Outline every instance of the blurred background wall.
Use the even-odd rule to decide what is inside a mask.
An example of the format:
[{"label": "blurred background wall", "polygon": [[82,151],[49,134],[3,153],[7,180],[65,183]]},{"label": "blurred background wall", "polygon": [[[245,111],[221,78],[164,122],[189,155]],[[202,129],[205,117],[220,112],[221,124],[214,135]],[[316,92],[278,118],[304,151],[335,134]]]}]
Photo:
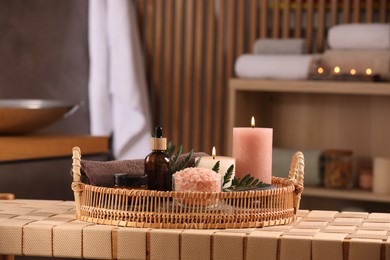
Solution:
[{"label": "blurred background wall", "polygon": [[89,121],[87,97],[88,65],[87,31],[88,9],[88,1],[84,0],[35,0],[31,1],[15,0],[0,0],[0,98],[21,98],[58,99],[79,102],[84,104],[77,112],[67,119],[58,122],[44,131],[46,133],[68,133],[87,134],[89,130]]},{"label": "blurred background wall", "polygon": [[[88,73],[88,55],[87,40],[88,0],[35,0],[31,1],[15,0],[0,0],[0,99],[16,99],[20,98],[37,99],[55,99],[71,101],[84,104],[79,110],[71,116],[56,123],[40,132],[42,133],[71,134],[89,134],[89,119],[87,93]],[[0,192],[10,192],[15,193],[17,198],[56,199],[74,199],[70,187],[71,178],[70,174],[71,160],[70,156],[66,158],[15,162],[0,162]]]}]

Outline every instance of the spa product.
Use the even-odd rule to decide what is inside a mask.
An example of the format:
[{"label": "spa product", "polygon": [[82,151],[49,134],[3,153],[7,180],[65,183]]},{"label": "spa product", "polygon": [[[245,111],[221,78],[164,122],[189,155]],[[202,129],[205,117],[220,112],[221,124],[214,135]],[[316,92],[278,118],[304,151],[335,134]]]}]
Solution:
[{"label": "spa product", "polygon": [[114,175],[115,188],[140,189],[147,189],[147,175],[137,175],[125,173],[118,173]]},{"label": "spa product", "polygon": [[190,196],[176,199],[175,202],[179,205],[185,207],[194,207],[205,208],[216,207],[219,203],[219,199],[213,196],[214,192],[221,192],[222,186],[222,179],[221,175],[214,171],[210,169],[204,168],[199,168],[187,168],[173,174],[173,182],[174,190],[180,192],[205,192],[200,200]]},{"label": "spa product", "polygon": [[324,167],[323,165],[325,180],[325,186],[331,188],[352,188],[354,183],[354,178],[352,168],[352,151],[346,150],[328,150],[324,152]]},{"label": "spa product", "polygon": [[193,167],[195,168],[187,168],[174,174],[173,173],[174,189],[176,191],[191,191],[212,192],[220,192],[222,187],[222,179],[221,175],[217,173],[210,169],[203,168],[199,168]]},{"label": "spa product", "polygon": [[233,141],[232,152],[233,156],[236,160],[236,166],[235,175],[239,178],[241,178],[248,174],[264,183],[271,184],[272,178],[272,152],[273,132],[273,128],[261,128],[255,127],[255,118],[252,116],[251,123],[251,127],[237,127],[233,128]]},{"label": "spa product", "polygon": [[155,127],[155,137],[151,139],[151,145],[152,153],[146,156],[145,161],[145,173],[148,177],[148,187],[150,190],[169,191],[172,189],[171,181],[170,168],[170,158],[168,154],[166,154],[167,142],[166,138],[163,138],[163,132],[161,127]]}]

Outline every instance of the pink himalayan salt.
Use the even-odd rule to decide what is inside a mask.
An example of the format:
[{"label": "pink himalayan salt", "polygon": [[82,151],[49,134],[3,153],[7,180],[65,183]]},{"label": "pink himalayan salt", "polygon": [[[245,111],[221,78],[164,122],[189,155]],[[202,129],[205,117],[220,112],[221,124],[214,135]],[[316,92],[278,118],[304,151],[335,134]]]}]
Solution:
[{"label": "pink himalayan salt", "polygon": [[194,167],[192,168],[186,168],[180,171],[173,174],[174,178],[174,183],[175,191],[192,191],[213,192],[220,192],[222,183],[221,176],[217,173],[210,169]]}]

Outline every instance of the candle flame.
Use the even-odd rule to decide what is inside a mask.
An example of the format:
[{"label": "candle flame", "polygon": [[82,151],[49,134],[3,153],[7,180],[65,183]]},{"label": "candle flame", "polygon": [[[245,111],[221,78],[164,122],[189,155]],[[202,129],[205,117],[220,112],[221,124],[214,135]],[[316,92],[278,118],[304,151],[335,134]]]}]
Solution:
[{"label": "candle flame", "polygon": [[251,125],[253,129],[255,126],[255,119],[253,115],[251,119]]},{"label": "candle flame", "polygon": [[369,75],[371,75],[373,72],[371,68],[367,68],[366,70],[366,74]]},{"label": "candle flame", "polygon": [[318,67],[317,71],[319,75],[320,74],[323,74],[324,73],[324,69],[322,67]]},{"label": "candle flame", "polygon": [[213,146],[212,151],[212,156],[214,160],[216,156],[216,150],[215,146]]},{"label": "candle flame", "polygon": [[335,68],[334,66],[334,71],[336,74],[340,73],[341,70],[340,67],[336,66]]},{"label": "candle flame", "polygon": [[356,70],[355,69],[351,69],[350,72],[351,75],[355,75],[356,74]]}]

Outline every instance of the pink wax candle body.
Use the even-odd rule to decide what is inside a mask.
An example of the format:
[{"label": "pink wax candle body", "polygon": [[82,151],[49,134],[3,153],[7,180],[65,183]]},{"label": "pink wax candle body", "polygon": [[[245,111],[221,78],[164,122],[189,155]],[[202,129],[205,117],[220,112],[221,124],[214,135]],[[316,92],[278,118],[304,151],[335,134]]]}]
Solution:
[{"label": "pink wax candle body", "polygon": [[241,127],[233,129],[233,148],[232,146],[233,156],[236,160],[236,168],[235,175],[240,178],[241,178],[248,174],[256,178],[265,183],[271,184],[272,174],[272,148],[273,128],[267,128]]}]

